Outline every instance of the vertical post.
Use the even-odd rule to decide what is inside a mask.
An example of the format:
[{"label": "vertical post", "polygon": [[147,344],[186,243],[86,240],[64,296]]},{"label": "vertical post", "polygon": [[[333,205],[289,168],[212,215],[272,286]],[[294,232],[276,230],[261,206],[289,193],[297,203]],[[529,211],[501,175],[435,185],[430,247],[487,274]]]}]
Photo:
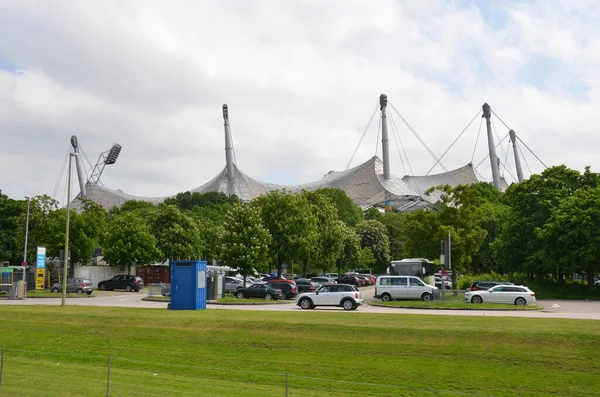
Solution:
[{"label": "vertical post", "polygon": [[386,110],[387,104],[387,94],[381,94],[380,97],[381,123],[382,121],[382,139],[383,173],[383,180],[389,180],[390,174],[389,149],[389,144],[387,122]]},{"label": "vertical post", "polygon": [[111,356],[108,356],[107,376],[106,393],[106,397],[109,397],[110,391],[110,380],[111,362]]},{"label": "vertical post", "polygon": [[485,102],[482,107],[483,112],[483,116],[486,120],[486,124],[488,140],[489,154],[491,164],[493,183],[496,189],[499,190],[501,189],[499,172],[498,159],[495,148],[491,124],[491,110],[490,106]]},{"label": "vertical post", "polygon": [[73,153],[70,153],[69,158],[68,178],[67,189],[67,205],[66,226],[65,237],[64,260],[63,269],[62,292],[62,297],[61,306],[65,306],[66,301],[67,281],[67,277],[69,254],[69,234],[70,212],[70,201],[71,179],[71,169]]},{"label": "vertical post", "polygon": [[228,105],[224,104],[222,108],[223,110],[224,125],[225,135],[225,151],[226,157],[227,179],[228,188],[227,195],[230,196],[233,194],[233,167],[234,167],[232,154],[233,148],[232,142],[229,122],[228,115]]},{"label": "vertical post", "polygon": [[23,284],[23,288],[22,297],[26,299],[27,289],[26,284],[27,262],[27,257],[28,235],[28,228],[30,209],[30,197],[26,197],[27,201],[26,225],[25,237],[24,248],[24,257],[23,262],[25,265],[22,270],[23,270],[22,278]]},{"label": "vertical post", "polygon": [[520,160],[516,139],[516,134],[513,129],[509,130],[509,136],[513,146],[514,157],[517,175],[518,181],[519,183],[523,182],[523,173]]},{"label": "vertical post", "polygon": [[0,397],[2,394],[1,392],[2,388],[2,379],[4,362],[5,348],[5,346],[2,347],[2,352],[0,364]]},{"label": "vertical post", "polygon": [[289,393],[289,375],[288,373],[284,374],[286,375],[285,394],[285,396],[288,397]]}]

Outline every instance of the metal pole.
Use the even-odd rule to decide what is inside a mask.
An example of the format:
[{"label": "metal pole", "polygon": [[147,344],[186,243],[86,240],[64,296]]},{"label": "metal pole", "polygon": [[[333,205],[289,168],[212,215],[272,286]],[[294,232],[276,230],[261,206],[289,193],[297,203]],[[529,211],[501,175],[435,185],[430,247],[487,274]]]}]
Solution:
[{"label": "metal pole", "polygon": [[233,172],[234,164],[232,152],[233,152],[233,148],[231,135],[228,114],[228,108],[227,104],[224,104],[222,108],[223,108],[224,127],[225,133],[225,143],[226,163],[227,173],[228,191],[227,195],[230,196],[234,193],[233,188],[233,180],[234,176]]},{"label": "metal pole", "polygon": [[289,377],[287,372],[286,375],[286,383],[285,396],[288,397],[289,389]]},{"label": "metal pole", "polygon": [[380,105],[382,125],[382,140],[383,174],[383,180],[389,180],[390,176],[389,146],[388,132],[386,111],[387,103],[387,95],[381,93],[380,98]]},{"label": "metal pole", "polygon": [[492,130],[491,123],[491,110],[490,106],[485,102],[482,107],[483,112],[483,116],[486,120],[486,124],[488,140],[489,154],[491,164],[493,183],[496,189],[499,190],[501,189],[500,180],[498,160],[496,153]]},{"label": "metal pole", "polygon": [[22,280],[23,282],[23,290],[22,297],[26,299],[26,294],[27,288],[26,288],[27,258],[28,235],[28,227],[30,208],[30,197],[26,196],[27,202],[26,226],[25,236],[24,249],[24,257],[23,261],[25,265],[23,268]]},{"label": "metal pole", "polygon": [[65,237],[64,260],[63,270],[62,291],[62,299],[61,306],[65,306],[66,302],[67,281],[67,277],[69,254],[69,234],[70,212],[70,201],[71,179],[71,175],[72,157],[77,154],[70,153],[69,160],[68,176],[67,191],[67,205],[66,226]]},{"label": "metal pole", "polygon": [[517,178],[519,183],[522,183],[524,178],[523,177],[523,173],[520,160],[516,139],[516,134],[512,128],[509,132],[509,136],[511,141],[512,141],[513,147],[515,164],[517,173]]},{"label": "metal pole", "polygon": [[111,361],[111,356],[109,356],[108,359],[107,378],[106,393],[106,397],[109,397],[110,391],[110,379]]},{"label": "metal pole", "polygon": [[2,395],[1,391],[2,385],[2,378],[4,362],[5,348],[5,346],[3,346],[2,349],[2,354],[0,364],[0,396]]}]

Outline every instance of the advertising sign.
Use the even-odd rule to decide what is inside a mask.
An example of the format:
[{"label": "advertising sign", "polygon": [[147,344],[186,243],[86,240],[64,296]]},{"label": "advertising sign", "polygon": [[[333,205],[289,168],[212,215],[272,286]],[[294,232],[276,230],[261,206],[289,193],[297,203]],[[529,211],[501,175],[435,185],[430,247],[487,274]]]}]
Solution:
[{"label": "advertising sign", "polygon": [[44,247],[37,247],[37,269],[45,269],[46,253],[46,248]]}]

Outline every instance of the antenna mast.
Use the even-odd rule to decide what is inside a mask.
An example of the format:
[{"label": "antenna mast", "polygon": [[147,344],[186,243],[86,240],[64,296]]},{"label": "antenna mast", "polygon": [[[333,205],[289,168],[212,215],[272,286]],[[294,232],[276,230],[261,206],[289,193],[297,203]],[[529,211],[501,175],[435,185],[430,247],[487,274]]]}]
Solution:
[{"label": "antenna mast", "polygon": [[387,107],[387,94],[380,94],[380,105],[382,125],[382,144],[383,166],[383,180],[389,180],[390,176],[389,145],[387,123],[386,109]]},{"label": "antenna mast", "polygon": [[225,104],[222,106],[223,110],[224,125],[225,137],[225,151],[226,157],[227,179],[228,191],[227,193],[230,197],[233,193],[233,168],[234,166],[232,153],[233,151],[231,135],[228,114],[228,106],[229,105]]},{"label": "antenna mast", "polygon": [[490,106],[485,102],[482,107],[483,112],[483,116],[486,120],[487,135],[488,137],[489,155],[491,164],[493,183],[497,190],[501,190],[500,178],[499,169],[499,160],[496,154],[495,146],[492,132],[491,121],[491,110]]}]

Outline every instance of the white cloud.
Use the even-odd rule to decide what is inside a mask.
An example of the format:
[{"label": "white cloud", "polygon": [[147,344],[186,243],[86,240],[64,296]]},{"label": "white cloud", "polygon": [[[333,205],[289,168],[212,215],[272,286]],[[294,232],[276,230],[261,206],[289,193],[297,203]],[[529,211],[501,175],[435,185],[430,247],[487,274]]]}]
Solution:
[{"label": "white cloud", "polygon": [[[563,164],[581,170],[586,164],[598,171],[597,149],[600,139],[595,130],[600,117],[592,110],[600,104],[597,82],[600,51],[597,43],[599,7],[595,1],[511,1],[481,10],[475,3],[448,1],[251,1],[177,1],[63,2],[65,1],[0,1],[0,70],[5,59],[25,72],[0,71],[0,188],[12,197],[53,192],[72,135],[76,135],[93,162],[116,141],[124,146],[119,161],[104,172],[104,185],[138,195],[163,196],[190,189],[207,182],[225,166],[221,105],[228,102],[238,165],[246,174],[275,183],[297,183],[313,181],[332,169],[344,170],[382,91],[439,157],[486,101],[548,165]],[[424,174],[435,162],[396,115],[390,110],[408,153],[413,173]],[[442,162],[451,169],[471,161],[480,120],[476,120]],[[375,154],[377,123],[373,123],[352,165],[358,164]],[[404,175],[394,139],[390,136],[393,173]],[[483,160],[487,145],[483,129],[474,162]],[[547,60],[548,74],[528,69],[541,60]],[[531,172],[541,172],[542,166],[530,155]],[[507,131],[497,118],[494,124],[501,139]]]}]

